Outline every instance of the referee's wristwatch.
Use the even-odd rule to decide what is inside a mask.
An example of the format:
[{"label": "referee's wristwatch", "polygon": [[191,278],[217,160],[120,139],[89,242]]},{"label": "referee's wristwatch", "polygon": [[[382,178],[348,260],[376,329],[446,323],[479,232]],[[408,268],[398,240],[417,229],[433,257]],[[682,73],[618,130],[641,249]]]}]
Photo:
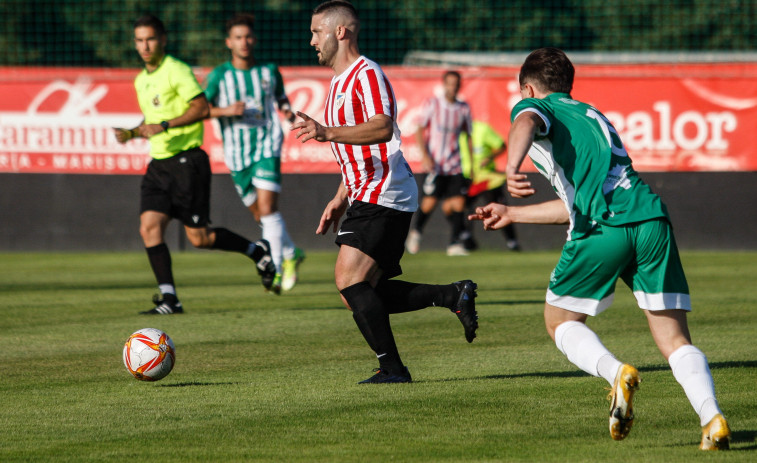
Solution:
[{"label": "referee's wristwatch", "polygon": [[163,121],[159,123],[165,132],[166,131],[169,129],[169,125],[168,121]]}]

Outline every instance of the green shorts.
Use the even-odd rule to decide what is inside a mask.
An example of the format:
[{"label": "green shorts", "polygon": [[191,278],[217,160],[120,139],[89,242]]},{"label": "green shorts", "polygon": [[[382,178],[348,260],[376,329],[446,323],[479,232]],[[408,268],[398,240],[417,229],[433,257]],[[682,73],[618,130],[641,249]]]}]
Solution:
[{"label": "green shorts", "polygon": [[596,315],[609,307],[613,300],[616,283],[619,276],[631,288],[640,308],[647,310],[659,310],[676,309],[691,310],[688,286],[670,224],[666,219],[661,218],[615,227],[597,225],[595,229],[582,239],[567,242],[564,246],[560,259],[551,276],[546,302],[560,308],[589,315]]},{"label": "green shorts", "polygon": [[240,171],[231,171],[231,176],[237,191],[244,204],[248,207],[255,203],[257,199],[257,189],[261,189],[276,192],[281,192],[281,182],[280,157],[272,157],[270,158],[265,158]]}]

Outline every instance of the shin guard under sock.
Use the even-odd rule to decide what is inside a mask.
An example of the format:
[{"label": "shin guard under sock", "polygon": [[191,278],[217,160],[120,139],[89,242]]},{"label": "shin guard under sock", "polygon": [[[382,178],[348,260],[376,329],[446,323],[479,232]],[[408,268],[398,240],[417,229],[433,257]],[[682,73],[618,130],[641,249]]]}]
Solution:
[{"label": "shin guard under sock", "polygon": [[340,292],[352,310],[353,318],[368,344],[377,356],[381,369],[393,373],[401,373],[403,366],[394,339],[389,320],[389,314],[385,311],[383,303],[371,285],[367,282],[361,282],[342,289]]},{"label": "shin guard under sock", "polygon": [[435,285],[414,283],[398,280],[381,280],[374,290],[383,302],[385,310],[390,314],[409,312],[433,306],[450,307],[455,303],[458,291],[454,284],[444,285]]},{"label": "shin guard under sock", "polygon": [[225,228],[214,228],[215,238],[214,242],[211,246],[211,249],[223,250],[233,252],[238,252],[246,255],[251,242],[245,238]]},{"label": "shin guard under sock", "polygon": [[169,249],[165,243],[162,243],[158,245],[146,248],[146,250],[150,264],[157,281],[158,285],[167,285],[174,286],[174,281],[172,273],[172,262]]}]

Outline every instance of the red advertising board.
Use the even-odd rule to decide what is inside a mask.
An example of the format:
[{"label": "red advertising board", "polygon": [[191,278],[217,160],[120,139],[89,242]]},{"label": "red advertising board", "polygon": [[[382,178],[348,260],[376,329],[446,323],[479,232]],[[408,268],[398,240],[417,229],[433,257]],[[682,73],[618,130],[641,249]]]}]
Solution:
[{"label": "red advertising board", "polygon": [[[679,65],[578,65],[573,97],[593,104],[609,118],[620,134],[638,171],[757,171],[757,157],[752,150],[750,133],[757,127],[757,63],[721,64],[723,63]],[[142,119],[132,84],[138,70],[70,68],[18,68],[0,68],[0,172],[115,174],[141,174],[149,161],[147,140],[139,139],[120,146],[115,139],[112,127],[134,127]],[[505,136],[509,128],[510,109],[519,99],[516,67],[462,68],[463,84],[460,97],[471,105],[475,119],[486,120]],[[419,157],[414,138],[416,116],[424,99],[441,92],[441,68],[411,67],[386,67],[385,71],[394,87],[399,109],[398,123],[402,133],[403,150],[412,167],[419,171]],[[293,108],[321,120],[326,95],[332,74],[330,69],[313,67],[286,67],[281,69]],[[284,120],[286,134],[281,169],[286,173],[338,173],[329,145],[311,141],[301,145],[288,130],[289,124]],[[219,132],[215,121],[206,121],[205,148],[210,155],[214,172],[226,172]],[[208,69],[197,69],[198,78],[202,80]]]}]

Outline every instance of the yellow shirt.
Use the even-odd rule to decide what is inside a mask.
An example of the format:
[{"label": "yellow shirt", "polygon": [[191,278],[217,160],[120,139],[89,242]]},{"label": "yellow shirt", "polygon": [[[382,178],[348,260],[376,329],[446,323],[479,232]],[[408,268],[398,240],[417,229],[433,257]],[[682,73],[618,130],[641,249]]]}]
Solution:
[{"label": "yellow shirt", "polygon": [[[189,102],[203,91],[188,65],[166,54],[157,70],[148,73],[144,68],[137,76],[134,83],[140,108],[145,118],[145,124],[158,124],[163,121],[170,120],[183,115],[189,107]],[[203,123],[199,121],[189,125],[180,127],[173,127],[150,138],[150,155],[156,159],[165,159],[192,148],[202,145],[203,139]]]},{"label": "yellow shirt", "polygon": [[493,151],[501,148],[506,144],[501,136],[488,124],[482,121],[474,121],[472,131],[472,143],[474,152],[472,166],[468,148],[467,135],[464,133],[460,135],[460,142],[461,158],[464,176],[472,180],[472,185],[476,190],[485,191],[499,187],[506,182],[506,174],[497,172],[494,160],[492,160],[485,166],[481,166],[481,162],[490,156]]}]

